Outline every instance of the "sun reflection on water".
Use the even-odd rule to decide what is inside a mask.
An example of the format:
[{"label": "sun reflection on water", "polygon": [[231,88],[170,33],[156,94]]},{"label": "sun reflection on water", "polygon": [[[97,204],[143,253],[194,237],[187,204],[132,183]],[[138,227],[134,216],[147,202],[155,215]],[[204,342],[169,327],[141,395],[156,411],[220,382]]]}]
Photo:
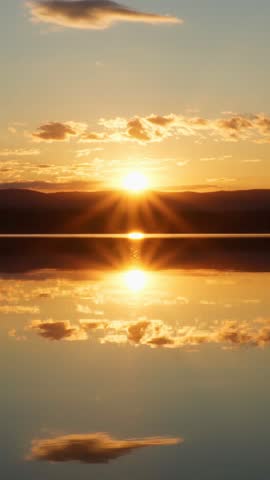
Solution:
[{"label": "sun reflection on water", "polygon": [[142,291],[145,287],[147,283],[147,273],[141,269],[132,269],[132,270],[125,271],[123,276],[125,285],[127,286],[127,288],[133,292],[138,292]]},{"label": "sun reflection on water", "polygon": [[141,232],[132,232],[128,234],[128,238],[131,240],[140,240],[144,239],[144,234]]}]

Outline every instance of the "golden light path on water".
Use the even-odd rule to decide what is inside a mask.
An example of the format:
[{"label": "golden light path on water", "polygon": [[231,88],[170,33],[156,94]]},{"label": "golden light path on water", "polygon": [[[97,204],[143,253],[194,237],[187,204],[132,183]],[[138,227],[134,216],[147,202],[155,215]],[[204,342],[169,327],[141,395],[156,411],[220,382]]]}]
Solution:
[{"label": "golden light path on water", "polygon": [[123,275],[124,282],[126,286],[127,286],[129,290],[136,293],[142,291],[145,287],[147,283],[147,274],[145,270],[137,268],[139,269],[132,269],[124,272]]},{"label": "golden light path on water", "polygon": [[130,232],[132,233],[128,234],[128,239],[133,240],[142,240],[146,237],[145,236],[142,232]]}]

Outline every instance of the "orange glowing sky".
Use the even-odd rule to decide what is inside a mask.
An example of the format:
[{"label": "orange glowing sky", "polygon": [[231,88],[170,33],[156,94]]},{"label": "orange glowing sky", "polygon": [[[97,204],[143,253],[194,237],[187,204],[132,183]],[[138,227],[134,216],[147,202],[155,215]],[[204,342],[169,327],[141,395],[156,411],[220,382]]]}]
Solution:
[{"label": "orange glowing sky", "polygon": [[0,186],[10,185],[49,191],[64,190],[137,189],[123,184],[123,180],[135,172],[146,180],[144,188],[156,189],[208,191],[221,189],[270,188],[269,154],[270,144],[269,90],[270,70],[267,64],[269,37],[269,2],[261,0],[259,8],[249,0],[223,2],[214,10],[211,0],[204,1],[204,14],[200,15],[189,2],[149,0],[143,4],[138,0],[124,10],[109,1],[106,8],[101,6],[95,18],[73,2],[71,6],[77,9],[76,18],[68,16],[64,2],[58,2],[58,11],[49,7],[41,7],[36,0],[31,5],[13,0],[5,4],[5,15],[0,20],[2,66],[1,79],[1,102],[3,114],[0,123]]}]

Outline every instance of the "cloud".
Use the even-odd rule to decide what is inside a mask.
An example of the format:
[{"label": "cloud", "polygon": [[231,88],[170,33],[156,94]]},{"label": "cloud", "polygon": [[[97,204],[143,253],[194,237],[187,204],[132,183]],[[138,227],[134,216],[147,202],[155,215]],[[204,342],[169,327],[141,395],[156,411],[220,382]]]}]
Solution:
[{"label": "cloud", "polygon": [[96,143],[94,142],[101,143],[105,143],[108,141],[110,141],[110,136],[109,136],[104,133],[90,132],[82,135],[81,140],[82,142],[91,143]]},{"label": "cloud", "polygon": [[143,448],[176,445],[183,443],[183,438],[171,438],[153,437],[141,439],[137,439],[119,440],[115,439],[106,433],[96,433],[92,434],[82,434],[61,436],[49,439],[45,439],[33,440],[31,450],[27,460],[54,462],[77,462],[89,464],[105,464]]},{"label": "cloud", "polygon": [[209,183],[221,184],[224,183],[233,183],[237,181],[237,179],[235,178],[230,178],[222,177],[220,178],[208,178],[205,180]]},{"label": "cloud", "polygon": [[92,314],[92,309],[90,309],[90,307],[86,305],[82,305],[80,304],[76,306],[77,313],[78,312],[84,314]]},{"label": "cloud", "polygon": [[241,347],[241,346],[258,347],[263,347],[270,344],[270,322],[264,321],[260,328],[256,328],[247,322],[227,321],[220,325],[212,329],[206,330],[195,327],[185,327],[177,331],[173,331],[172,327],[159,320],[152,320],[148,321],[138,321],[131,325],[125,325],[122,323],[113,323],[107,326],[107,330],[105,335],[101,340],[102,343],[119,343],[123,344],[127,343],[148,346],[152,348],[171,348],[176,349],[197,346],[205,344],[214,344],[222,346]]},{"label": "cloud", "polygon": [[189,164],[191,162],[188,160],[181,160],[183,161],[179,161],[175,164],[179,167],[183,167]]},{"label": "cloud", "polygon": [[86,340],[88,337],[84,330],[79,327],[71,325],[69,321],[54,321],[50,320],[48,321],[33,321],[27,329],[28,330],[35,330],[38,334],[40,336],[48,340],[54,341],[67,340],[71,341],[78,340]]},{"label": "cloud", "polygon": [[81,149],[76,151],[76,157],[78,158],[87,157],[93,153],[103,151],[103,148],[97,147],[95,148]]},{"label": "cloud", "polygon": [[140,319],[136,322],[131,323],[125,322],[113,322],[107,325],[107,330],[105,335],[101,340],[102,343],[128,343],[138,345],[144,345],[153,347],[172,347],[176,345],[173,331],[171,327],[160,320],[154,320]]},{"label": "cloud", "polygon": [[11,157],[30,156],[35,156],[40,154],[40,151],[37,149],[25,149],[21,148],[19,149],[8,149],[0,150],[0,157],[8,157],[13,156]]},{"label": "cloud", "polygon": [[174,339],[164,335],[165,336],[159,336],[152,338],[148,340],[147,344],[154,347],[161,347],[172,346],[175,344]]},{"label": "cloud", "polygon": [[243,163],[255,163],[253,164],[261,163],[263,160],[259,158],[252,158],[248,159],[242,160]]},{"label": "cloud", "polygon": [[70,140],[70,139],[78,136],[87,128],[86,124],[82,123],[78,123],[71,121],[66,122],[50,122],[42,125],[38,127],[37,131],[32,133],[32,138],[36,141],[43,141],[48,142],[61,141],[61,142]]},{"label": "cloud", "polygon": [[98,181],[77,180],[63,181],[56,182],[42,181],[35,180],[33,181],[24,181],[10,182],[0,183],[0,190],[13,189],[25,189],[34,190],[42,192],[61,192],[74,191],[94,191],[104,187],[103,183]]},{"label": "cloud", "polygon": [[[255,143],[270,143],[270,116],[263,114],[241,115],[234,115],[230,117],[213,119],[201,117],[194,117],[173,113],[166,115],[135,116],[130,118],[118,117],[107,119],[102,118],[97,122],[101,131],[89,131],[87,124],[72,121],[62,122],[53,121],[39,126],[37,130],[31,134],[32,140],[40,142],[68,141],[72,138],[77,139],[78,143],[98,144],[95,149],[79,149],[77,155],[78,157],[87,156],[93,151],[100,149],[102,144],[111,143],[136,143],[143,145],[162,142],[171,138],[178,139],[182,137],[194,137],[195,141],[200,141],[210,138],[214,141],[233,142],[247,141]],[[208,162],[216,160],[226,160],[232,157],[228,155],[217,157],[209,157],[201,158],[201,161]],[[182,166],[188,162],[181,162],[177,165]]]},{"label": "cloud", "polygon": [[118,22],[139,22],[151,24],[181,24],[182,20],[174,16],[157,14],[139,11],[122,5],[116,2],[109,0],[79,0],[75,1],[63,0],[49,0],[37,1],[28,2],[33,21],[49,23],[65,27],[80,29],[105,29]]},{"label": "cloud", "polygon": [[219,161],[232,159],[232,155],[221,155],[223,156],[215,157],[204,157],[200,158],[201,163],[202,162],[206,162]]},{"label": "cloud", "polygon": [[104,315],[104,311],[100,310],[94,310],[87,305],[78,304],[76,307],[77,312],[81,313],[82,314],[92,314],[98,316],[102,316]]},{"label": "cloud", "polygon": [[206,193],[213,192],[224,189],[224,185],[220,184],[214,184],[210,182],[210,185],[209,183],[199,184],[183,184],[179,186],[180,185],[169,185],[165,187],[161,185],[158,189],[159,191],[170,192],[189,192]]},{"label": "cloud", "polygon": [[248,129],[252,129],[253,128],[253,124],[252,120],[243,116],[238,115],[236,115],[229,118],[228,118],[217,120],[216,124],[216,128],[225,133],[230,138],[234,140],[238,139],[241,134],[245,133]]},{"label": "cloud", "polygon": [[[251,322],[228,320],[222,323],[205,328],[197,324],[191,326],[175,327],[161,320],[154,320],[143,317],[135,321],[115,320],[93,318],[78,320],[77,324],[73,325],[68,321],[46,320],[48,321],[34,320],[24,328],[23,332],[29,332],[33,331],[41,337],[51,341],[78,341],[87,340],[93,335],[95,340],[103,344],[109,343],[114,344],[124,344],[137,347],[142,346],[153,348],[160,348],[179,349],[202,345],[216,345],[222,348],[229,347],[265,347],[270,345],[270,319],[256,319]],[[29,309],[15,306],[8,310],[0,309],[1,313],[27,313],[31,314],[38,313],[37,308]],[[215,303],[203,300],[200,305],[209,307]],[[12,335],[18,339],[21,334]],[[252,303],[256,304],[258,300],[252,300]],[[37,289],[35,296],[41,292]],[[67,288],[65,295],[70,294]],[[57,295],[56,291],[53,296]]]},{"label": "cloud", "polygon": [[128,340],[133,343],[139,344],[146,333],[147,330],[151,323],[148,321],[141,321],[132,325],[128,328]]},{"label": "cloud", "polygon": [[106,329],[108,322],[106,321],[99,321],[95,319],[81,319],[80,322],[80,326],[85,332],[89,332],[101,329]]},{"label": "cloud", "polygon": [[100,119],[99,124],[106,129],[102,132],[93,132],[85,133],[81,138],[81,142],[92,143],[97,142],[101,143],[114,142],[118,143],[127,142],[135,142],[141,144],[145,144],[159,142],[173,135],[174,130],[173,126],[175,119],[173,115],[161,117],[153,116],[147,117],[141,117],[137,116],[129,119],[121,118],[117,117],[112,119]]},{"label": "cloud", "polygon": [[[98,143],[115,142],[136,142],[143,145],[151,143],[161,142],[172,137],[177,138],[183,136],[192,136],[200,140],[204,140],[207,136],[217,140],[229,142],[244,141],[244,140],[256,143],[270,143],[270,117],[264,114],[242,115],[233,115],[228,118],[223,118],[211,119],[200,117],[193,117],[170,113],[169,115],[157,115],[153,114],[145,117],[136,116],[129,119],[116,117],[111,119],[100,119],[99,125],[106,129],[102,132],[92,132],[86,133],[81,137],[80,141],[90,143],[94,142]],[[207,161],[214,160],[214,158],[201,159]],[[229,158],[225,156],[219,159],[224,159]]]},{"label": "cloud", "polygon": [[35,306],[29,306],[11,305],[1,305],[0,308],[0,314],[12,314],[21,315],[28,314],[32,315],[39,314],[40,310],[39,307]]}]

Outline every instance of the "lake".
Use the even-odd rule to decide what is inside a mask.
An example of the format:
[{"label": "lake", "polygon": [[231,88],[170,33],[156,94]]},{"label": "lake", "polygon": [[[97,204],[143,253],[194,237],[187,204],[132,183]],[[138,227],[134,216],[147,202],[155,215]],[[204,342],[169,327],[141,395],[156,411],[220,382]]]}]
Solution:
[{"label": "lake", "polygon": [[270,352],[270,240],[268,235],[256,236],[141,236],[131,236],[31,236],[0,237],[0,334],[1,376],[0,415],[1,468],[6,479],[35,480],[107,479],[114,480],[160,480],[166,478],[192,480],[254,480],[270,478],[268,417],[270,398],[269,368]]}]

